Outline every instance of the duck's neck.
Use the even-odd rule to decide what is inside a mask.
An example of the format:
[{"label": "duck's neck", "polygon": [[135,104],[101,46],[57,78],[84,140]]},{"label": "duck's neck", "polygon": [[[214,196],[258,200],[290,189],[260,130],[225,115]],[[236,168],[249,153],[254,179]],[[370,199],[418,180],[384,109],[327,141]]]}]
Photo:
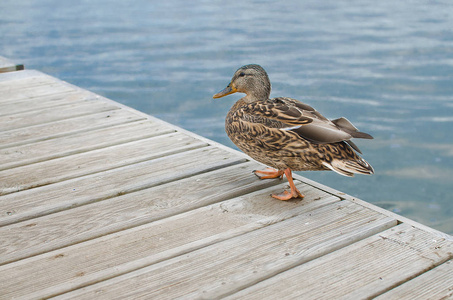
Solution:
[{"label": "duck's neck", "polygon": [[256,95],[248,94],[242,98],[240,99],[242,100],[246,103],[248,104],[251,103],[258,101],[262,101],[270,99],[268,95],[260,95],[262,96]]},{"label": "duck's neck", "polygon": [[267,82],[264,84],[256,85],[254,89],[245,94],[247,95],[241,99],[247,103],[250,103],[258,101],[264,101],[269,99],[271,90],[271,86],[269,82]]}]

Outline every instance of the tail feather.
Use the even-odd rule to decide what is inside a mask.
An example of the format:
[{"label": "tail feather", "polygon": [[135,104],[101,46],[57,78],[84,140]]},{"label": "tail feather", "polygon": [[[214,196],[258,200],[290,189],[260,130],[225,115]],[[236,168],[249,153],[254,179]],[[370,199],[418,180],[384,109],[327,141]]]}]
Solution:
[{"label": "tail feather", "polygon": [[374,174],[374,170],[370,164],[362,158],[358,158],[357,160],[332,160],[330,163],[326,162],[323,163],[326,167],[342,175],[350,177],[354,176],[354,174],[362,174],[369,175]]},{"label": "tail feather", "polygon": [[350,140],[346,140],[348,141],[344,141],[356,151],[361,154],[362,154],[361,150],[359,149],[357,145]]},{"label": "tail feather", "polygon": [[355,132],[351,133],[352,137],[355,138],[370,139],[374,139],[371,135],[364,132],[356,131],[358,132]]}]

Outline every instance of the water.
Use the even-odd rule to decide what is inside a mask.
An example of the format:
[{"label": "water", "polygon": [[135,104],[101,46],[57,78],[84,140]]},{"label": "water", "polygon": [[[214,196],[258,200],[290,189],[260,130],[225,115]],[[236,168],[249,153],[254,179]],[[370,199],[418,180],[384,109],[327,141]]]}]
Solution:
[{"label": "water", "polygon": [[453,3],[449,1],[274,1],[144,1],[52,1],[2,0],[0,4],[0,54],[25,64],[27,69],[37,69],[145,112],[227,145],[234,147],[224,132],[224,118],[229,108],[240,95],[234,95],[217,100],[211,98],[214,93],[224,88],[237,68],[247,63],[259,63],[268,71],[273,87],[272,96],[289,96],[310,104],[330,118],[347,117],[361,130],[372,134],[376,140],[357,140],[365,158],[375,167],[376,175],[346,178],[331,172],[304,172],[305,176],[445,232],[453,233],[453,140]]}]

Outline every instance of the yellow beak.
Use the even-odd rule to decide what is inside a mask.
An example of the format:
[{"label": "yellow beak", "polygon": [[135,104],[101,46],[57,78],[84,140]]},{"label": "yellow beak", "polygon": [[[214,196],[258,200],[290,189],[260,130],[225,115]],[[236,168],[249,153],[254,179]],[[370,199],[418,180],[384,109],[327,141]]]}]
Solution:
[{"label": "yellow beak", "polygon": [[220,98],[236,92],[237,92],[237,89],[230,83],[226,88],[219,92],[214,95],[213,94],[213,98]]}]

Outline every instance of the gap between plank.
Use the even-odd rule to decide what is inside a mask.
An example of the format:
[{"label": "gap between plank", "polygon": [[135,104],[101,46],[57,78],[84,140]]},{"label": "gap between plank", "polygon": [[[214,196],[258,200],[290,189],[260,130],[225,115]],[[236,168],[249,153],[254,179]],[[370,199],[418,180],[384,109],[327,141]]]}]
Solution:
[{"label": "gap between plank", "polygon": [[[257,284],[294,268],[315,260],[328,254],[329,255],[368,238],[379,233],[394,227],[398,225],[395,219],[388,217],[374,222],[363,228],[363,232],[358,234],[353,231],[346,234],[347,237],[340,235],[332,240],[328,252],[321,250],[316,254],[310,256],[306,259],[302,259],[297,262],[287,266],[286,268],[267,274],[261,278],[237,289],[225,293],[220,296],[221,298],[233,295],[239,292]],[[324,244],[324,248],[326,248]]]},{"label": "gap between plank", "polygon": [[450,252],[450,255],[443,260],[440,261],[436,264],[431,265],[431,266],[421,270],[417,273],[412,276],[407,277],[391,286],[390,286],[386,289],[375,293],[369,296],[373,299],[384,294],[413,279],[422,275],[427,272],[436,268],[446,263],[452,259],[453,257],[453,253]]},{"label": "gap between plank", "polygon": [[[62,176],[58,177],[53,180],[49,180],[44,182],[40,182],[26,186],[21,189],[16,190],[7,192],[3,191],[3,192],[0,196],[7,195],[24,191],[65,181],[95,174],[107,171],[109,171],[143,162],[150,161],[181,153],[202,148],[210,146],[207,144],[198,143],[200,144],[191,144],[187,146],[179,147],[172,150],[169,150],[156,155],[152,155],[139,159],[121,164],[116,165],[105,168],[102,168],[81,174],[74,174],[66,176]],[[86,152],[73,154],[73,155],[86,154],[95,151],[118,147],[125,146],[149,139],[157,138],[168,135],[174,134],[176,132],[162,132],[162,134],[148,138],[127,142],[128,143],[114,145],[103,148],[91,150]],[[72,156],[65,156],[63,157],[55,158],[55,160],[64,159]]]},{"label": "gap between plank", "polygon": [[[48,106],[38,107],[26,109],[10,113],[4,111],[0,113],[0,117],[8,117],[24,113],[36,112],[39,113],[39,111],[46,110],[52,108],[56,108],[77,103],[81,102],[92,101],[98,101],[98,97],[97,99],[96,96],[97,95],[87,94],[86,98],[82,98],[75,100],[68,100],[63,97],[62,98],[50,100]],[[0,106],[7,106],[17,104],[26,104],[31,101],[45,100],[49,100],[49,96],[51,97],[55,97],[60,95],[68,97],[74,96],[78,96],[83,97],[83,95],[78,91],[74,91],[72,92],[60,92],[50,95],[39,96],[34,99],[29,99],[11,100],[0,102]],[[38,99],[42,97],[44,99]]]},{"label": "gap between plank", "polygon": [[[72,291],[117,277],[149,267],[160,262],[165,261],[186,255],[187,253],[202,249],[233,238],[239,238],[244,235],[253,233],[259,230],[273,226],[280,226],[282,222],[288,222],[304,214],[310,213],[313,209],[309,210],[274,223],[267,223],[263,227],[252,229],[246,232],[204,245],[200,246],[195,249],[190,249],[183,253],[179,253],[171,257],[167,257],[158,262],[153,262],[146,265],[139,266],[135,265],[135,270],[125,271],[120,274],[116,274],[107,279],[103,278],[99,280],[94,279],[88,284],[81,287],[77,287],[65,292],[52,295],[53,296],[61,295]],[[388,217],[369,224],[369,225],[362,228],[364,232],[358,233],[351,232],[347,234],[349,236],[339,236],[334,239],[329,243],[338,248],[335,251],[350,245],[363,239],[392,227],[396,225],[393,219]],[[245,286],[226,293],[217,294],[211,298],[215,298],[224,297],[237,292],[250,286],[274,276],[294,267],[313,260],[326,254],[331,253],[331,248],[327,247],[328,249],[323,252],[321,251],[304,259],[301,259],[291,265],[267,274],[262,278],[248,282]],[[315,210],[324,208],[333,203],[326,203],[321,206],[314,209]],[[212,297],[207,296],[207,300]]]},{"label": "gap between plank", "polygon": [[[205,207],[231,200],[236,198],[255,193],[263,193],[263,191],[272,189],[276,186],[281,185],[281,182],[276,180],[268,180],[252,186],[247,189],[235,191],[224,195],[224,196],[216,198],[214,201],[199,203],[182,209],[169,215],[165,215],[158,217],[150,218],[135,222],[128,223],[128,225],[117,229],[108,231],[108,233],[102,232],[90,236],[89,238],[79,239],[73,242],[51,248],[46,248],[40,252],[36,252],[27,256],[2,262],[0,266],[5,265],[40,255],[52,251],[54,251],[75,245],[105,237],[148,224],[174,217]],[[148,187],[148,188],[119,195],[118,197],[128,194],[132,194],[144,190],[176,183],[181,180],[192,178],[201,174],[194,174],[189,176],[173,181]],[[244,162],[222,167],[202,174],[207,174],[231,167],[240,166],[250,162]],[[70,209],[84,206],[109,200],[118,196],[116,196],[72,207]],[[330,204],[326,201],[326,203],[317,207],[318,208]],[[47,214],[36,218],[49,216],[51,214]],[[31,220],[25,220],[17,223],[26,222]],[[12,223],[4,226],[6,227],[16,223]],[[54,213],[60,212],[65,210],[52,212]],[[202,247],[198,247],[196,248],[189,251],[191,251]],[[179,256],[179,254],[169,257]]]},{"label": "gap between plank", "polygon": [[[172,182],[220,169],[231,166],[243,163],[249,161],[241,157],[232,157],[226,161],[215,164],[203,169],[181,173],[174,177],[165,178],[157,182],[142,185],[130,188],[111,194],[110,194],[93,199],[86,200],[78,203],[74,203],[70,205],[54,206],[46,209],[46,211],[37,212],[22,216],[17,217],[13,220],[9,219],[5,222],[0,221],[0,226],[5,226],[16,223],[29,220],[40,217],[67,210],[76,207],[87,205],[131,193]],[[207,145],[195,149],[174,154],[171,155],[149,160],[150,161],[154,160],[167,159],[173,156],[178,156],[184,153],[188,153],[202,149],[207,149],[212,146],[205,144]],[[119,167],[106,171],[97,172],[92,174],[74,178],[68,180],[73,180],[85,177],[94,176],[99,173],[112,171],[113,170],[132,166],[136,163]],[[145,161],[140,163],[147,162]]]},{"label": "gap between plank", "polygon": [[[251,223],[247,225],[243,225],[236,230],[219,233],[190,243],[179,246],[176,252],[172,249],[164,251],[169,254],[164,257],[147,256],[133,261],[124,263],[115,268],[115,272],[111,273],[110,268],[99,271],[90,275],[90,279],[85,279],[86,281],[74,283],[70,289],[51,294],[52,296],[56,296],[106,280],[126,274],[152,265],[173,258],[210,246],[223,241],[256,231],[299,216],[324,207],[334,203],[333,197],[338,201],[338,197],[327,195],[320,203],[316,203],[316,199],[304,206],[307,210],[290,209],[291,214],[283,214],[277,220],[271,216],[264,217],[256,223]],[[227,202],[241,202],[241,199],[236,198],[247,195],[265,194],[270,193],[275,186],[283,185],[276,180],[272,180],[268,182],[278,183],[264,189],[259,187],[254,191],[245,193],[241,193],[236,196],[232,196],[224,200],[218,201],[195,208],[157,220],[123,230],[116,231],[98,238],[104,239],[113,238],[118,232],[135,230],[135,228],[156,222],[165,222],[165,219],[183,217],[184,214],[191,213],[199,209],[207,208],[213,205],[220,205]],[[95,243],[95,239],[85,240],[86,243]]]},{"label": "gap between plank", "polygon": [[[81,148],[74,150],[69,150],[65,152],[61,152],[56,154],[28,160],[19,161],[15,163],[12,163],[6,166],[0,166],[0,171],[12,169],[23,166],[61,158],[88,152],[100,149],[104,149],[110,147],[118,145],[122,145],[128,143],[158,136],[165,134],[169,134],[173,133],[173,129],[164,129],[159,132],[151,132],[147,134],[135,137],[127,138],[121,141],[114,140],[110,143],[104,142],[104,144],[94,144],[85,148]],[[76,134],[87,132],[92,132],[109,128],[114,128],[114,127],[143,122],[143,120],[134,122],[118,124],[111,126],[91,131],[83,131]],[[8,151],[9,147],[1,149],[3,150],[7,149]],[[14,151],[14,147],[11,147],[12,149]],[[47,141],[46,139],[41,142]]]},{"label": "gap between plank", "polygon": [[[69,131],[62,133],[45,136],[39,138],[33,139],[28,139],[24,141],[15,142],[4,145],[0,145],[0,149],[10,148],[38,142],[45,141],[57,138],[59,138],[81,133],[89,132],[94,130],[103,129],[110,127],[142,121],[147,120],[144,118],[140,118],[138,115],[136,119],[124,119],[117,123],[113,123],[105,125],[100,125],[77,130]],[[91,114],[80,116],[76,116],[62,120],[56,120],[48,123],[42,124],[38,124],[26,127],[25,128],[29,129],[34,127],[38,127],[49,124],[61,122],[72,119],[83,118],[87,116],[98,114],[103,114],[117,110],[111,110],[109,111],[99,112]],[[3,132],[8,134],[8,131],[13,131],[22,130],[23,128],[18,129],[14,129]]]}]

